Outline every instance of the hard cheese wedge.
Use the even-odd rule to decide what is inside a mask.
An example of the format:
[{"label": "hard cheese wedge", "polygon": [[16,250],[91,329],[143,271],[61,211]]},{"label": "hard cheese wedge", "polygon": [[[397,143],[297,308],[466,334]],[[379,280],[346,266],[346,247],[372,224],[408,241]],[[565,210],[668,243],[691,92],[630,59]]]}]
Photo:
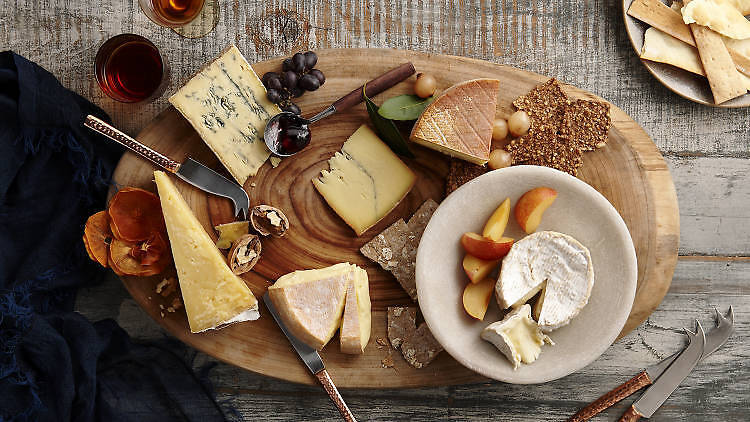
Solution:
[{"label": "hard cheese wedge", "polygon": [[154,175],[170,242],[185,307],[191,331],[195,333],[237,322],[259,319],[258,303],[253,294],[241,278],[232,273],[223,256],[195,216],[168,176],[163,172],[155,170]]},{"label": "hard cheese wedge", "polygon": [[348,263],[341,263],[332,266],[320,269],[297,271],[281,276],[268,290],[269,296],[277,310],[285,325],[295,337],[312,347],[321,350],[333,336],[340,325],[348,287],[355,282],[361,269]]},{"label": "hard cheese wedge", "polygon": [[492,343],[503,353],[514,366],[514,370],[518,368],[522,362],[528,364],[535,361],[541,353],[541,346],[545,343],[554,344],[550,338],[542,332],[537,324],[531,317],[531,307],[526,304],[506,315],[503,320],[490,324],[481,332],[481,338]]},{"label": "hard cheese wedge", "polygon": [[173,95],[168,100],[187,119],[239,184],[243,185],[247,178],[254,175],[270,155],[263,139],[265,125],[270,116],[280,113],[280,109],[266,98],[266,91],[261,82],[248,63],[236,47],[231,45],[220,56],[206,66]]},{"label": "hard cheese wedge", "polygon": [[371,303],[369,295],[369,284],[366,271],[355,266],[355,274],[354,281],[348,287],[340,331],[340,345],[342,353],[355,354],[362,354],[368,343],[371,332]]},{"label": "hard cheese wedge", "polygon": [[369,127],[363,125],[345,142],[341,150],[328,160],[330,170],[323,170],[318,178],[313,179],[313,183],[318,191],[335,212],[359,235],[363,233],[392,211],[411,189],[416,181],[416,176],[374,133]]},{"label": "hard cheese wedge", "polygon": [[499,81],[494,79],[478,79],[462,82],[446,90],[427,107],[415,124],[410,137],[412,141],[441,152],[477,164],[485,164],[489,158],[493,123],[495,118]]}]

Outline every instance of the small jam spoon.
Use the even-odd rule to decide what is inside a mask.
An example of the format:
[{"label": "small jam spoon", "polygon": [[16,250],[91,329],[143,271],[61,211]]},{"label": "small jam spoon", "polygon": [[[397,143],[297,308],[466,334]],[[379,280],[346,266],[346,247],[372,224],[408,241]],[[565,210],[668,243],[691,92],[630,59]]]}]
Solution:
[{"label": "small jam spoon", "polygon": [[363,101],[363,90],[366,85],[366,96],[372,97],[392,87],[415,73],[415,69],[412,63],[404,63],[357,88],[338,100],[322,111],[311,118],[307,119],[290,112],[282,112],[270,118],[265,127],[264,134],[265,143],[271,152],[280,157],[287,157],[295,154],[305,148],[310,142],[311,138],[310,125],[337,112],[342,111]]}]

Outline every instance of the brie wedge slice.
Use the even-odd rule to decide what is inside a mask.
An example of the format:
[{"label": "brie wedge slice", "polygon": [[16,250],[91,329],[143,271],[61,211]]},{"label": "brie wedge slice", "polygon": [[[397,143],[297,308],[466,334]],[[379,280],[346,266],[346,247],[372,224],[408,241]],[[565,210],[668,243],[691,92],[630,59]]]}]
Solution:
[{"label": "brie wedge slice", "polygon": [[503,320],[491,324],[482,331],[481,338],[492,343],[503,353],[514,366],[514,370],[518,368],[521,363],[529,364],[535,361],[541,352],[541,346],[545,343],[554,345],[553,341],[541,331],[537,324],[531,317],[531,308],[527,303],[509,313]]},{"label": "brie wedge slice", "polygon": [[542,231],[530,235],[515,243],[508,254],[504,259],[496,289],[496,298],[501,308],[518,307],[524,304],[543,288],[545,289],[538,320],[541,329],[548,332],[568,324],[587,303],[594,283],[594,274],[592,260],[587,248],[571,236],[551,231]]},{"label": "brie wedge slice", "polygon": [[359,354],[363,353],[369,341],[371,330],[371,303],[369,293],[369,286],[367,272],[361,268],[353,266],[355,274],[354,280],[348,287],[345,305],[342,318],[340,332],[340,348],[343,353],[354,354]]}]

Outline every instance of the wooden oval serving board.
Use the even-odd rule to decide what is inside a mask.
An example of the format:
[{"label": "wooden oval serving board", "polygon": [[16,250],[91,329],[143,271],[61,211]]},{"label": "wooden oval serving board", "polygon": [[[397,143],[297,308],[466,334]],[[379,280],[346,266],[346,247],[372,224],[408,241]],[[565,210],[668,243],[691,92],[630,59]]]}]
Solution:
[{"label": "wooden oval serving board", "polygon": [[[408,218],[427,197],[442,201],[448,161],[445,155],[411,144],[418,158],[404,161],[419,175],[418,183],[401,204],[379,224],[359,237],[328,207],[310,181],[328,166],[326,161],[361,124],[369,122],[363,104],[314,125],[312,145],[295,157],[283,160],[276,169],[268,163],[245,186],[253,204],[270,203],[286,212],[292,227],[286,238],[263,240],[262,258],[252,272],[242,276],[259,299],[274,279],[293,270],[316,268],[347,261],[366,268],[369,276],[373,312],[372,337],[364,355],[353,356],[340,353],[337,337],[320,353],[338,387],[390,388],[446,385],[486,381],[444,353],[425,369],[412,369],[398,352],[376,342],[386,338],[386,307],[391,305],[412,303],[390,274],[360,254],[358,248],[399,218]],[[623,335],[641,323],[655,308],[667,292],[676,262],[679,236],[679,216],[675,189],[665,161],[645,132],[620,109],[611,105],[612,127],[607,147],[584,154],[584,164],[578,176],[601,192],[620,212],[631,232],[638,258],[638,285],[635,302]],[[318,111],[367,80],[409,60],[418,70],[436,75],[439,90],[468,79],[490,77],[502,81],[497,115],[511,115],[513,100],[548,79],[542,75],[474,59],[386,49],[335,49],[318,51],[320,68],[328,78],[322,89],[299,98],[299,104],[307,116]],[[179,339],[212,356],[248,370],[291,381],[310,384],[315,382],[263,306],[260,319],[201,334],[190,334],[184,311],[161,314],[160,305],[169,306],[153,289],[162,277],[141,278],[123,277],[126,288],[147,313]],[[218,162],[186,120],[172,107],[159,114],[138,136],[139,140],[176,160],[189,156],[220,170]],[[208,232],[216,239],[212,225],[231,219],[230,204],[225,200],[207,195],[175,178],[178,187]],[[132,153],[126,153],[113,175],[117,186],[137,186],[154,191],[152,165]],[[280,68],[281,58],[253,65],[258,75]],[[376,100],[411,91],[413,78],[382,94]],[[601,99],[574,87],[563,87],[571,97]],[[383,359],[393,360],[393,368],[383,368]]]}]

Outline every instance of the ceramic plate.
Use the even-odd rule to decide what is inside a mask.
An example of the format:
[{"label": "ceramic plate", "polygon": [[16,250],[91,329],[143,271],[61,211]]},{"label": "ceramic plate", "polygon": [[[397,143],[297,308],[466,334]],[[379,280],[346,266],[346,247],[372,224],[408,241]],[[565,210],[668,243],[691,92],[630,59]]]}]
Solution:
[{"label": "ceramic plate", "polygon": [[[718,105],[714,103],[713,97],[707,79],[689,72],[670,65],[646,60],[640,60],[649,72],[666,87],[677,94],[689,100],[706,105],[727,108],[737,108],[750,106],[750,93],[742,96]],[[644,32],[650,26],[628,15],[627,11],[634,0],[623,0],[623,14],[625,22],[625,26],[637,56],[639,56],[644,42]]]},{"label": "ceramic plate", "polygon": [[[540,166],[516,166],[490,172],[467,183],[446,198],[433,215],[420,242],[416,266],[416,278],[419,304],[425,320],[435,337],[450,355],[466,367],[488,377],[504,382],[525,384],[546,382],[563,377],[584,367],[601,355],[614,341],[626,322],[633,303],[637,280],[637,267],[635,251],[629,232],[623,220],[607,199],[586,183],[563,172]],[[483,321],[478,321],[468,316],[462,305],[462,291],[469,281],[461,266],[464,253],[459,239],[465,231],[480,232],[486,220],[506,197],[510,197],[513,207],[524,192],[539,186],[548,186],[558,191],[558,197],[545,214],[538,230],[553,230],[573,236],[590,250],[595,274],[595,282],[588,304],[570,324],[550,333],[555,346],[544,346],[537,362],[514,369],[512,365],[492,344],[481,339],[480,334],[484,327],[500,319],[502,314],[494,297]],[[519,240],[525,235],[511,213],[505,235]]]}]

